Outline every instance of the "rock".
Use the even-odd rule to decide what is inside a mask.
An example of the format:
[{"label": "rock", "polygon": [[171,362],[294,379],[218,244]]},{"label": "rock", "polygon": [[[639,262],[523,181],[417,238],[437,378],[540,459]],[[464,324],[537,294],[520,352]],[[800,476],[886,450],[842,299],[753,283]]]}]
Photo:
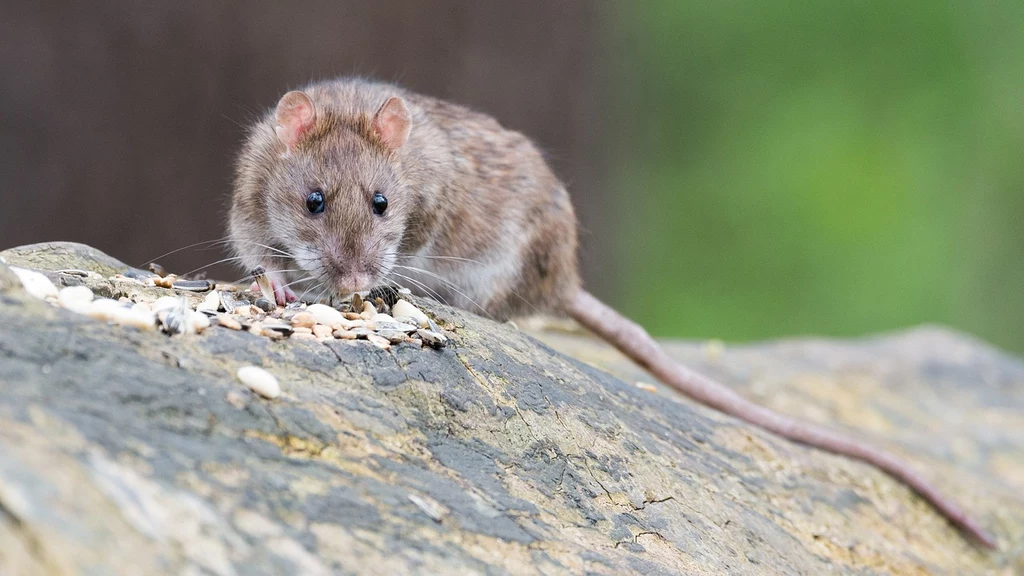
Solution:
[{"label": "rock", "polygon": [[322,304],[312,304],[306,308],[306,312],[312,315],[317,323],[323,324],[327,326],[334,326],[337,324],[341,324],[344,318],[341,312],[329,306]]},{"label": "rock", "polygon": [[279,397],[281,390],[277,378],[262,368],[255,366],[245,366],[238,369],[236,373],[237,378],[245,385],[258,394],[266,398],[273,399]]},{"label": "rock", "polygon": [[[664,390],[646,391],[633,383],[651,378],[600,342],[575,334],[524,327],[522,332],[421,298],[414,301],[445,326],[459,326],[447,348],[429,351],[402,344],[386,351],[358,341],[276,342],[223,328],[181,337],[123,329],[72,314],[15,290],[0,296],[0,574],[528,573],[665,574],[1012,574],[1021,572],[1024,525],[1024,361],[963,335],[934,327],[853,341],[799,340],[727,346],[711,358],[704,343],[669,343],[670,354],[767,406],[864,437],[907,458],[998,536],[1000,551],[979,552],[909,490],[870,466],[779,439]],[[237,368],[253,363],[287,379],[288,393],[269,403],[236,383]],[[84,284],[115,301],[142,286],[83,279]],[[88,268],[88,262],[73,262],[61,268]]]},{"label": "rock", "polygon": [[428,328],[428,316],[419,309],[404,299],[400,299],[392,306],[392,314],[396,319],[401,318],[410,318],[421,328]]},{"label": "rock", "polygon": [[10,267],[10,270],[17,275],[25,291],[36,298],[43,299],[58,296],[58,290],[51,280],[43,274],[36,271],[18,267]]}]

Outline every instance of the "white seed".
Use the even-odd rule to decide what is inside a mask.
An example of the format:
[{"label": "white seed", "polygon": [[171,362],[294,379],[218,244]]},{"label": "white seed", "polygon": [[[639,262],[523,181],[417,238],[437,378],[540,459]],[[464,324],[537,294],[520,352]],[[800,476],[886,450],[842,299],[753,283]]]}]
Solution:
[{"label": "white seed", "polygon": [[271,399],[278,397],[281,391],[278,379],[262,368],[255,366],[245,366],[238,369],[236,375],[239,380],[254,392],[264,397]]},{"label": "white seed", "polygon": [[333,337],[346,340],[354,340],[357,338],[357,334],[349,330],[338,329],[333,331]]},{"label": "white seed", "polygon": [[407,301],[399,299],[392,308],[392,314],[396,317],[405,317],[413,319],[418,326],[425,329],[428,325],[428,318],[425,313],[415,306]]},{"label": "white seed", "polygon": [[429,330],[421,329],[417,331],[417,336],[426,344],[433,347],[443,347],[447,342],[447,338],[442,334]]},{"label": "white seed", "polygon": [[156,330],[157,327],[155,314],[151,312],[138,311],[128,308],[118,308],[112,309],[108,318],[119,325],[134,327],[143,330],[149,331]]},{"label": "white seed", "polygon": [[10,268],[18,277],[27,292],[33,296],[40,299],[44,299],[48,297],[58,297],[58,290],[54,284],[44,275],[35,271],[23,268],[11,266]]},{"label": "white seed", "polygon": [[131,310],[138,312],[147,312],[152,313],[154,311],[151,305],[147,303],[143,302],[139,302],[132,305]]},{"label": "white seed", "polygon": [[201,303],[197,307],[197,311],[201,311],[217,312],[221,305],[220,293],[216,290],[209,293]]},{"label": "white seed", "polygon": [[657,387],[649,383],[641,381],[637,381],[635,384],[636,388],[649,392],[656,392],[658,391]]},{"label": "white seed", "polygon": [[172,296],[165,296],[157,299],[152,305],[154,311],[158,312],[162,310],[170,310],[180,305],[180,298]]},{"label": "white seed", "polygon": [[65,308],[71,308],[77,305],[87,304],[92,302],[94,296],[92,290],[85,286],[70,286],[60,290],[57,298],[60,305]]},{"label": "white seed", "polygon": [[374,305],[369,302],[364,301],[360,317],[364,319],[369,320],[378,313]]},{"label": "white seed", "polygon": [[375,324],[380,322],[384,322],[395,323],[395,319],[391,316],[387,314],[379,313],[374,315],[374,316],[369,320]]},{"label": "white seed", "polygon": [[413,324],[408,324],[396,322],[379,322],[374,324],[374,330],[379,332],[386,331],[400,331],[409,333],[417,331],[417,327]]},{"label": "white seed", "polygon": [[407,334],[403,331],[395,330],[382,330],[376,334],[381,337],[386,339],[393,344],[403,343],[407,338]]},{"label": "white seed", "polygon": [[335,324],[339,324],[344,320],[344,316],[337,310],[329,306],[321,304],[313,304],[307,307],[306,312],[312,314],[316,322],[324,325],[331,326]]},{"label": "white seed", "polygon": [[372,333],[366,335],[368,341],[379,348],[386,350],[390,349],[391,345],[390,341],[382,337]]},{"label": "white seed", "polygon": [[201,333],[210,326],[211,322],[209,318],[206,314],[199,312],[192,312],[189,316],[190,332]]}]

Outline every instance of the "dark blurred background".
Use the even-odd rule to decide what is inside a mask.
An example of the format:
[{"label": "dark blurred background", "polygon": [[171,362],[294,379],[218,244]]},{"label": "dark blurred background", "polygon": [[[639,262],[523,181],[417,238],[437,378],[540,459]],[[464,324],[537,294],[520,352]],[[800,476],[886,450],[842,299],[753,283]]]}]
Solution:
[{"label": "dark blurred background", "polygon": [[[233,160],[248,120],[273,105],[283,92],[314,79],[353,73],[373,76],[476,107],[536,139],[571,190],[582,222],[582,265],[589,288],[660,335],[745,340],[801,334],[856,335],[930,322],[952,325],[1019,352],[1024,351],[1024,57],[1024,2],[706,2],[659,0],[644,3],[525,0],[502,2],[383,0],[372,2],[19,2],[0,0],[0,247],[55,239],[86,242],[138,266],[177,248],[223,236]],[[227,255],[221,250],[192,248],[159,258],[168,269],[186,272]],[[213,275],[233,280],[240,272],[218,266]]]}]

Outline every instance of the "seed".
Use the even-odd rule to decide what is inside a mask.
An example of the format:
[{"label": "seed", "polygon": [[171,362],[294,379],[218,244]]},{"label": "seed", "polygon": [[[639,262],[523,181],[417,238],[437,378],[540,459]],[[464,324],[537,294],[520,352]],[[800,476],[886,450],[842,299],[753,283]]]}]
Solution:
[{"label": "seed", "polygon": [[278,379],[262,368],[254,366],[245,366],[238,369],[236,375],[239,380],[254,392],[266,398],[272,399],[278,397],[281,391]]},{"label": "seed", "polygon": [[655,386],[646,382],[638,381],[634,384],[637,388],[648,392],[656,392],[659,390]]},{"label": "seed", "polygon": [[346,340],[354,340],[358,337],[355,332],[348,330],[341,329],[337,329],[332,332],[334,337]]},{"label": "seed", "polygon": [[85,286],[73,286],[61,289],[58,294],[58,302],[62,307],[69,308],[77,305],[81,305],[91,303],[94,296],[92,290]]},{"label": "seed", "polygon": [[43,299],[49,297],[57,297],[59,293],[57,288],[49,278],[42,274],[33,270],[12,266],[10,268],[18,277],[27,292],[36,298]]},{"label": "seed", "polygon": [[152,279],[154,285],[159,287],[166,288],[172,288],[174,283],[177,278],[175,274],[170,274],[165,276]]},{"label": "seed", "polygon": [[312,327],[312,333],[318,337],[323,338],[332,337],[332,327],[321,324],[317,324]]},{"label": "seed", "polygon": [[423,328],[428,327],[429,318],[417,307],[405,300],[399,300],[392,306],[392,313],[396,318],[401,317],[405,317],[413,319],[415,324]]},{"label": "seed", "polygon": [[216,313],[221,306],[221,297],[220,293],[216,291],[211,291],[197,307],[197,311]]},{"label": "seed", "polygon": [[276,305],[270,299],[264,298],[257,298],[255,302],[256,307],[263,311],[268,313],[273,311],[276,309]]},{"label": "seed", "polygon": [[313,332],[311,328],[303,327],[293,327],[292,329],[292,333],[295,334],[297,333],[302,334],[312,334]]},{"label": "seed", "polygon": [[158,298],[152,305],[153,310],[159,312],[159,311],[172,309],[176,307],[180,304],[180,298],[173,296],[166,296]]},{"label": "seed", "polygon": [[416,333],[423,341],[426,344],[432,347],[439,348],[444,347],[447,342],[447,338],[440,333],[424,329],[419,329]]},{"label": "seed", "polygon": [[344,318],[341,312],[329,306],[321,304],[314,304],[307,307],[306,312],[312,315],[317,323],[323,324],[329,326],[333,326],[341,323]]},{"label": "seed", "polygon": [[151,312],[137,312],[127,308],[117,308],[110,311],[109,319],[118,324],[125,326],[134,327],[143,330],[155,330],[156,326],[156,316]]},{"label": "seed", "polygon": [[266,275],[265,270],[262,266],[255,267],[251,273],[255,282],[256,282],[264,298],[271,301],[275,300],[275,297],[272,285],[269,279]]},{"label": "seed", "polygon": [[398,294],[394,288],[389,286],[380,286],[374,288],[369,291],[369,298],[375,301],[379,299],[383,303],[390,307],[398,300]]},{"label": "seed", "polygon": [[205,314],[193,311],[189,316],[190,332],[198,333],[202,333],[205,329],[209,327],[211,323],[209,317]]},{"label": "seed", "polygon": [[386,350],[390,349],[391,345],[390,341],[387,339],[372,333],[367,335],[367,338],[371,343],[379,348]]},{"label": "seed", "polygon": [[379,313],[374,316],[369,320],[374,323],[385,322],[394,323],[395,319],[391,316],[387,314]]},{"label": "seed", "polygon": [[231,316],[227,314],[218,314],[217,318],[219,325],[232,330],[242,330],[242,325],[238,321]]},{"label": "seed", "polygon": [[156,274],[161,277],[164,277],[168,275],[167,271],[164,267],[157,263],[153,262],[148,265],[148,269],[152,272]]},{"label": "seed", "polygon": [[180,280],[173,282],[172,287],[179,290],[194,292],[204,292],[214,289],[215,283],[209,280]]},{"label": "seed", "polygon": [[351,305],[351,309],[355,312],[360,313],[363,309],[363,303],[362,298],[359,293],[355,293],[352,297]]},{"label": "seed", "polygon": [[374,328],[377,332],[388,331],[399,331],[407,333],[415,332],[417,329],[416,325],[394,322],[378,322],[374,324]]},{"label": "seed", "polygon": [[407,336],[404,331],[394,330],[381,330],[376,333],[378,336],[386,339],[390,342],[394,344],[402,343],[406,340]]},{"label": "seed", "polygon": [[312,328],[316,323],[316,319],[313,314],[307,311],[308,312],[300,312],[294,315],[291,319],[292,325],[297,327]]},{"label": "seed", "polygon": [[300,340],[301,339],[315,340],[317,337],[311,333],[295,332],[290,336],[290,339]]}]

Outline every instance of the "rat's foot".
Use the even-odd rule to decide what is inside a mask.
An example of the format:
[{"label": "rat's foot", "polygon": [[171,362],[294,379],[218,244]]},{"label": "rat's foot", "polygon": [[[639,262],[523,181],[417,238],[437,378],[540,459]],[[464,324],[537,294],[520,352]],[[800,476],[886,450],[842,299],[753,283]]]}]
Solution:
[{"label": "rat's foot", "polygon": [[[266,273],[267,278],[270,282],[271,288],[275,297],[276,304],[283,306],[290,302],[295,302],[298,298],[294,291],[288,287],[281,276],[275,273]],[[257,282],[253,282],[250,289],[254,292],[262,292]]]}]

